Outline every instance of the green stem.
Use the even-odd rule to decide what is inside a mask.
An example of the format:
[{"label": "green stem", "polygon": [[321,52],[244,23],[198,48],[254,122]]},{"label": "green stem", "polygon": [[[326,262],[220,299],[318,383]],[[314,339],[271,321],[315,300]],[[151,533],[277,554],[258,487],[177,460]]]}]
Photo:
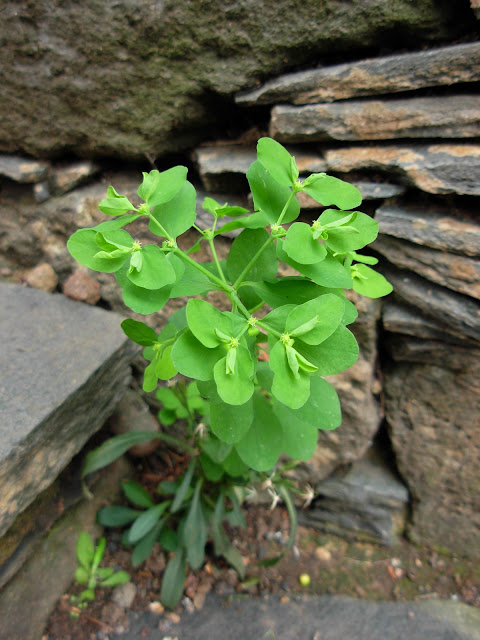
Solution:
[{"label": "green stem", "polygon": [[295,195],[295,191],[292,191],[280,215],[276,223],[278,225],[280,225],[286,213],[291,202]]},{"label": "green stem", "polygon": [[220,277],[225,284],[228,285],[228,283],[223,272],[220,262],[218,258],[214,244],[214,241],[212,237],[208,237],[208,242],[214,260]]},{"label": "green stem", "polygon": [[210,272],[204,267],[199,263],[194,260],[184,252],[177,247],[176,246],[174,253],[194,267],[202,273],[211,281],[219,286],[223,290],[230,294],[232,288],[225,282]]},{"label": "green stem", "polygon": [[276,338],[280,339],[282,334],[266,324],[259,320],[258,319],[257,324],[258,326],[264,329],[269,333],[276,337]]},{"label": "green stem", "polygon": [[241,273],[233,285],[234,289],[238,289],[243,280],[254,265],[258,260],[262,254],[273,241],[274,239],[271,235],[262,246],[253,257]]},{"label": "green stem", "polygon": [[149,214],[148,217],[151,222],[159,229],[161,233],[167,240],[172,241],[174,240],[167,232],[164,228],[155,218],[152,214]]}]

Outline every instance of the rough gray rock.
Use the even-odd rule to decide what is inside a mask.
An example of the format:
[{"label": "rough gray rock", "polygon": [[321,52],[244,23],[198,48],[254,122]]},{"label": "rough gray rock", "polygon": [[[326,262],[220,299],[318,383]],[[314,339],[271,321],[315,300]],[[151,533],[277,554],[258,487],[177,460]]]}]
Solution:
[{"label": "rough gray rock", "polygon": [[48,163],[41,161],[15,156],[10,156],[0,155],[0,175],[21,183],[36,183],[42,181],[47,175],[49,167]]},{"label": "rough gray rock", "polygon": [[342,173],[357,170],[372,170],[385,172],[390,175],[403,176],[409,184],[429,193],[438,194],[455,193],[461,195],[480,195],[480,146],[473,144],[443,144],[400,146],[382,146],[354,147],[326,150],[325,157],[329,170]]},{"label": "rough gray rock", "polygon": [[428,318],[419,312],[419,310],[404,304],[400,304],[390,299],[385,304],[382,311],[382,319],[383,327],[389,332],[416,337],[425,340],[438,341],[456,344],[464,344],[468,342],[468,338],[453,330],[441,322],[432,318]]},{"label": "rough gray rock", "polygon": [[2,420],[0,426],[0,534],[6,530],[18,514],[26,508],[39,493],[50,485],[86,441],[103,423],[123,395],[130,380],[129,363],[135,352],[133,345],[124,335],[119,325],[121,318],[117,315],[71,301],[64,297],[0,282],[0,332],[4,345],[0,354]]},{"label": "rough gray rock", "polygon": [[463,556],[477,557],[480,543],[480,495],[478,491],[478,479],[480,471],[480,358],[478,350],[463,355],[464,365],[462,372],[446,369],[448,359],[438,367],[434,364],[401,363],[386,373],[384,386],[386,414],[398,468],[407,483],[413,498],[413,512],[409,535],[419,543],[443,548]]},{"label": "rough gray rock", "polygon": [[[109,420],[109,426],[114,435],[138,431],[150,431],[154,434],[161,429],[159,423],[155,418],[150,411],[149,407],[139,392],[129,388],[118,404]],[[140,443],[130,447],[129,452],[132,455],[138,457],[144,457],[153,453],[161,443],[159,439],[148,442]]]},{"label": "rough gray rock", "polygon": [[375,211],[375,219],[379,225],[380,234],[401,238],[420,245],[476,257],[480,256],[480,225],[472,223],[465,214],[460,211],[453,212],[447,208],[427,209],[385,204]]},{"label": "rough gray rock", "polygon": [[402,269],[408,269],[431,281],[458,292],[480,300],[480,262],[476,259],[422,246],[400,239],[390,237],[380,234],[376,241],[372,244],[372,248],[382,254],[392,263]]},{"label": "rough gray rock", "polygon": [[412,362],[430,365],[448,369],[452,371],[463,371],[468,370],[472,356],[476,357],[480,359],[480,350],[479,345],[473,346],[470,344],[454,344],[451,342],[444,342],[440,340],[427,340],[410,337],[408,338],[395,335],[386,339],[386,346],[393,360],[397,362]]},{"label": "rough gray rock", "polygon": [[391,470],[377,450],[371,449],[363,458],[355,462],[349,472],[342,477],[333,476],[323,481],[316,487],[317,496],[310,509],[299,512],[300,521],[307,526],[312,526],[341,535],[373,540],[389,546],[396,541],[396,535],[403,532],[407,505],[409,498],[407,489]]},{"label": "rough gray rock", "polygon": [[[188,640],[223,640],[227,628],[229,640],[244,640],[250,638],[257,640],[311,640],[406,640],[479,640],[480,615],[474,607],[442,600],[432,603],[401,602],[370,602],[339,596],[295,597],[286,602],[279,596],[254,597],[236,596],[227,598],[208,594],[204,608],[190,615],[183,615],[178,623],[171,627],[170,636]],[[165,638],[165,632],[158,628],[158,618],[151,614],[147,613],[138,617],[130,616],[130,630],[118,637],[124,640],[136,640],[147,629],[146,640],[161,640]]]},{"label": "rough gray rock", "polygon": [[442,97],[420,97],[405,99],[383,99],[317,104],[302,106],[278,105],[271,110],[270,135],[281,142],[307,142],[331,140],[351,141],[366,140],[386,140],[406,138],[469,138],[478,137],[480,133],[480,123],[478,116],[480,97],[472,95]]},{"label": "rough gray rock", "polygon": [[376,95],[385,95],[431,87],[478,81],[480,77],[478,70],[480,63],[480,43],[474,42],[424,51],[374,58],[286,74],[270,81],[255,90],[241,93],[236,96],[236,102],[243,105],[284,103],[305,104],[334,101],[349,98]]},{"label": "rough gray rock", "polygon": [[393,5],[382,0],[353,0],[347,4],[329,0],[323,2],[288,0],[264,4],[251,0],[228,2],[223,0],[178,2],[151,0],[93,0],[86,4],[41,0],[34,3],[4,3],[0,24],[2,83],[0,89],[0,111],[3,115],[0,131],[1,150],[11,153],[25,152],[35,156],[56,156],[69,151],[81,156],[115,156],[143,158],[191,146],[193,141],[208,138],[208,125],[217,125],[225,116],[225,100],[220,96],[229,96],[253,83],[255,79],[329,56],[332,51],[346,55],[373,47],[406,47],[453,38],[470,30],[471,13],[467,0],[439,5],[435,0],[399,0]]},{"label": "rough gray rock", "polygon": [[90,161],[79,161],[74,163],[54,167],[50,174],[50,184],[52,192],[56,195],[60,195],[71,190],[80,184],[85,182],[99,171],[99,167]]},{"label": "rough gray rock", "polygon": [[393,286],[396,297],[408,304],[419,309],[421,313],[445,324],[452,330],[475,341],[480,342],[480,305],[477,301],[430,282],[410,272],[388,269],[383,266],[382,271]]}]

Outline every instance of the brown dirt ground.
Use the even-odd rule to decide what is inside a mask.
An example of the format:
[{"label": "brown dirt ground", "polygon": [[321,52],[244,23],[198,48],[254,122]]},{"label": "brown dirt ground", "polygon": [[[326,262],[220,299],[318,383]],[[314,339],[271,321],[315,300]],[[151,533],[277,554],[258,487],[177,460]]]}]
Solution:
[{"label": "brown dirt ground", "polygon": [[[389,548],[367,542],[351,541],[299,525],[296,548],[274,567],[258,566],[258,560],[279,554],[288,538],[289,523],[286,511],[281,506],[271,512],[264,505],[246,507],[247,528],[230,530],[231,538],[242,554],[247,569],[245,580],[240,581],[235,571],[222,560],[209,555],[201,570],[188,572],[185,588],[185,597],[173,612],[164,611],[158,600],[162,576],[166,561],[165,554],[156,549],[140,568],[130,567],[130,552],[120,545],[121,531],[106,529],[107,551],[102,565],[127,569],[137,590],[132,606],[126,611],[112,601],[112,591],[98,589],[96,600],[73,621],[70,614],[73,608],[68,598],[82,590],[75,584],[62,596],[50,618],[43,640],[106,640],[111,633],[126,630],[129,611],[149,609],[158,615],[158,625],[167,635],[171,625],[185,612],[201,607],[209,591],[225,595],[240,593],[255,595],[273,593],[288,599],[290,594],[339,594],[376,600],[411,600],[417,598],[452,598],[480,608],[480,566],[474,561],[441,554],[401,539],[397,545]],[[159,461],[153,462],[151,456],[136,478],[149,488],[154,489],[159,480],[172,479],[185,462],[177,458],[168,475],[156,473]],[[311,577],[307,588],[300,585],[299,576],[304,573]]]}]

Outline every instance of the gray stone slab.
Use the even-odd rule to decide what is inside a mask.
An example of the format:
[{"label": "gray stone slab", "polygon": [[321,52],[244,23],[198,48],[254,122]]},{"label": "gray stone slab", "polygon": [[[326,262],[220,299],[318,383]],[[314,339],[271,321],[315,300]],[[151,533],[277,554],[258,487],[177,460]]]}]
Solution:
[{"label": "gray stone slab", "polygon": [[270,135],[281,142],[305,142],[335,140],[345,141],[368,140],[387,140],[405,138],[469,138],[478,137],[480,133],[480,121],[478,116],[480,105],[480,96],[458,96],[413,98],[407,99],[380,99],[317,104],[301,106],[279,105],[272,108],[270,127]]},{"label": "gray stone slab", "polygon": [[467,213],[456,210],[451,212],[448,208],[428,209],[385,204],[375,212],[375,218],[379,225],[380,234],[392,236],[410,241],[414,243],[454,253],[458,253],[473,257],[480,256],[480,225],[472,222]]},{"label": "gray stone slab", "polygon": [[[305,104],[332,101],[355,97],[396,93],[430,87],[480,81],[480,43],[474,42],[424,51],[368,59],[286,74],[270,81],[255,90],[241,93],[236,96],[236,103],[245,105],[282,103]],[[478,0],[470,0],[479,7]]]},{"label": "gray stone slab", "polygon": [[17,182],[24,183],[36,183],[46,178],[50,164],[44,161],[15,156],[0,155],[0,176],[4,176]]},{"label": "gray stone slab", "polygon": [[356,146],[326,150],[325,157],[329,170],[342,173],[360,170],[369,170],[380,171],[388,175],[401,176],[410,184],[428,193],[439,194],[455,193],[461,195],[480,195],[480,145],[476,144],[456,143],[452,144],[443,143],[429,145],[413,144],[409,145],[367,146]]},{"label": "gray stone slab", "polygon": [[350,537],[373,540],[387,545],[394,544],[399,527],[403,531],[405,508],[409,500],[408,490],[388,466],[384,458],[377,449],[373,448],[361,459],[356,461],[346,475],[327,478],[316,487],[317,495],[311,508],[299,513],[299,519],[303,524]]},{"label": "gray stone slab", "polygon": [[0,283],[0,338],[2,346],[0,354],[0,534],[6,530],[19,512],[23,511],[41,491],[48,487],[87,440],[103,423],[124,393],[130,379],[129,363],[136,350],[120,329],[120,316],[70,300],[61,295],[50,294],[8,283]]},{"label": "gray stone slab", "polygon": [[209,595],[203,609],[192,614],[183,613],[179,624],[170,624],[168,633],[163,625],[151,614],[132,614],[130,631],[113,637],[125,640],[164,640],[168,637],[189,640],[264,640],[477,640],[480,636],[480,613],[476,610],[463,604],[445,602],[447,606],[431,607],[413,602],[404,603],[363,601],[339,596],[296,597],[282,603],[279,597],[247,597],[238,596],[231,598]]}]

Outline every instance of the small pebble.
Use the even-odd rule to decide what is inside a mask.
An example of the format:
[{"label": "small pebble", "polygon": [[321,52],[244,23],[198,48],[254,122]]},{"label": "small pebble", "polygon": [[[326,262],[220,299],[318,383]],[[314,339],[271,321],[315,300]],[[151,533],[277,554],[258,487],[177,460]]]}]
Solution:
[{"label": "small pebble", "polygon": [[329,562],[331,559],[332,555],[330,551],[325,547],[317,547],[315,551],[315,557],[319,560],[323,562]]},{"label": "small pebble", "polygon": [[137,591],[137,587],[131,582],[127,582],[127,583],[120,585],[114,589],[112,596],[112,601],[118,606],[125,609],[131,607],[135,598]]},{"label": "small pebble", "polygon": [[56,290],[58,283],[58,277],[51,265],[47,263],[41,263],[31,270],[26,277],[26,283],[31,287],[39,289],[48,292],[52,292]]},{"label": "small pebble", "polygon": [[63,286],[63,294],[73,299],[85,302],[92,305],[96,304],[100,298],[100,284],[86,273],[82,271],[76,271],[66,280]]},{"label": "small pebble", "polygon": [[155,615],[161,615],[164,611],[164,606],[159,602],[158,601],[154,601],[154,602],[149,603],[148,607],[151,612]]}]

